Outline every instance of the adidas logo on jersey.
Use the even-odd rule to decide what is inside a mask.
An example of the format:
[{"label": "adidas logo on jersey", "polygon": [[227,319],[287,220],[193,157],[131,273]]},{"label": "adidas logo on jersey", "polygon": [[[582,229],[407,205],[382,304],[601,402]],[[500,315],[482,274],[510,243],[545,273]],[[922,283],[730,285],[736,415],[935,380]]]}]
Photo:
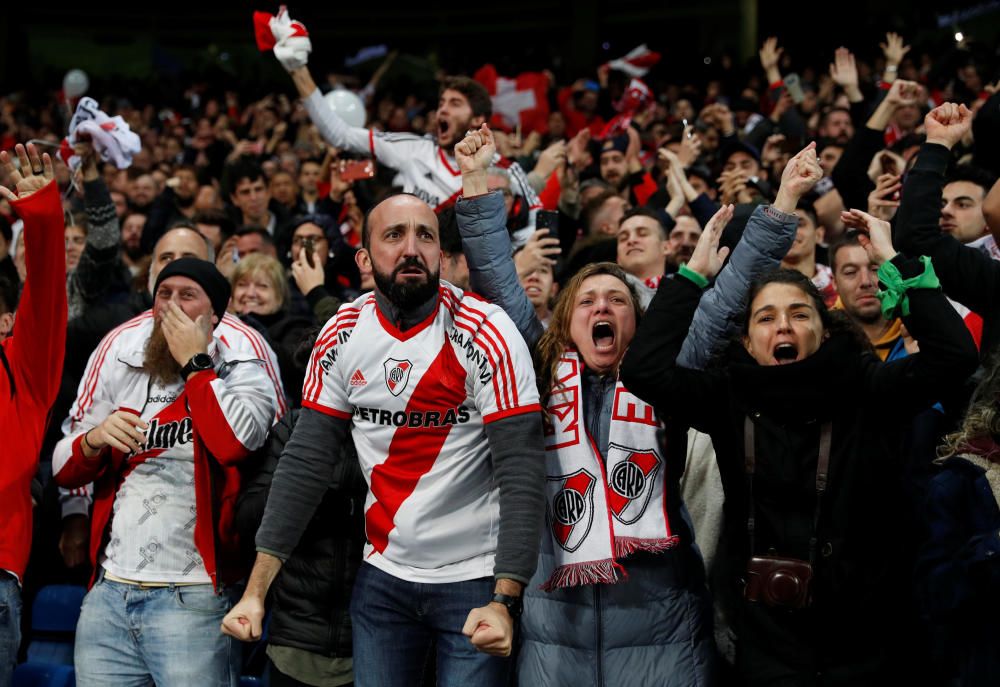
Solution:
[{"label": "adidas logo on jersey", "polygon": [[356,369],[350,380],[350,386],[356,387],[361,386],[365,386],[367,383],[367,381],[360,369]]}]

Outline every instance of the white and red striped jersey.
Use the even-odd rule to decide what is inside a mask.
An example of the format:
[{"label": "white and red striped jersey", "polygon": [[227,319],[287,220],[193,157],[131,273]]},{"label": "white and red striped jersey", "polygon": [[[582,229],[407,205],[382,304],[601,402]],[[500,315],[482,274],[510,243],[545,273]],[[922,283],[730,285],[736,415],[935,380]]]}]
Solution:
[{"label": "white and red striped jersey", "polygon": [[461,581],[492,575],[499,523],[499,492],[493,473],[484,425],[501,418],[541,410],[529,350],[509,317],[499,308],[442,281],[436,308],[422,323],[402,332],[381,313],[372,294],[342,307],[323,329],[314,348],[304,383],[302,406],[352,421],[352,434],[369,490],[366,505],[366,560],[388,573],[408,581],[438,583]]},{"label": "white and red striped jersey", "polygon": [[[127,400],[122,393],[120,376],[123,368],[117,362],[125,362],[141,369],[144,347],[152,328],[153,319],[151,310],[147,310],[109,332],[91,355],[79,387],[77,397],[61,428],[67,437],[81,432],[99,423],[111,412],[119,407],[142,408],[146,402],[146,375],[136,376],[134,399],[130,396]],[[276,423],[287,411],[287,404],[280,378],[277,356],[261,334],[228,312],[215,329],[212,349],[221,360],[260,360],[273,387],[276,405]],[[60,498],[63,517],[74,514],[88,515],[92,495],[91,485],[67,490],[60,488]],[[88,423],[84,421],[86,416],[93,416]],[[95,402],[100,404],[101,408],[94,408]],[[141,401],[141,405],[127,405]]]},{"label": "white and red striped jersey", "polygon": [[[335,113],[317,89],[303,101],[312,120],[325,140],[336,147],[362,154],[369,154],[380,163],[398,172],[394,184],[422,199],[436,212],[452,206],[461,194],[462,186],[461,172],[455,160],[430,137],[407,133],[384,133],[348,125]],[[531,210],[531,221],[541,204],[520,165],[496,154],[493,165],[507,169],[511,179],[511,189],[514,194],[523,197]]]}]

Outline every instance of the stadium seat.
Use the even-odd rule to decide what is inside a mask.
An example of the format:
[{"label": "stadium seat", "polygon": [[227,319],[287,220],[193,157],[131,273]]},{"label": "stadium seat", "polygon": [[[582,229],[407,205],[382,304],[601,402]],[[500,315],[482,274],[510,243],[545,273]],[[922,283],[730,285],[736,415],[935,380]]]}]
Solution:
[{"label": "stadium seat", "polygon": [[75,687],[75,676],[73,667],[65,665],[29,662],[16,666],[13,676],[12,687]]},{"label": "stadium seat", "polygon": [[49,585],[40,590],[33,603],[31,615],[31,625],[27,653],[28,661],[34,663],[72,665],[75,629],[79,616],[81,604],[86,591],[85,587],[70,585]]}]

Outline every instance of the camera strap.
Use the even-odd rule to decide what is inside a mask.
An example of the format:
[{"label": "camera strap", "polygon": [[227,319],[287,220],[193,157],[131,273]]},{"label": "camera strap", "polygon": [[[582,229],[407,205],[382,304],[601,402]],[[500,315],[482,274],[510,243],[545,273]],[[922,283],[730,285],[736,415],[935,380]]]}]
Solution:
[{"label": "camera strap", "polygon": [[[831,447],[832,423],[827,421],[821,425],[818,457],[815,480],[816,500],[812,531],[809,542],[809,563],[814,566],[818,541],[817,533],[821,511],[822,497],[827,488]],[[753,493],[753,477],[756,465],[755,450],[755,426],[750,417],[746,415],[744,425],[744,450],[745,458],[744,467],[747,481],[748,507],[747,530],[749,537],[751,557],[755,552],[755,507]]]}]

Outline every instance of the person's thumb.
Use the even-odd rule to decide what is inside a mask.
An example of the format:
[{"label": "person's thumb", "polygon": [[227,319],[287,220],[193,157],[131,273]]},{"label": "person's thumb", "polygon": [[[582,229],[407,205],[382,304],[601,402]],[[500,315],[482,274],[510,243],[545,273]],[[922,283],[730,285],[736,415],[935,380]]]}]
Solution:
[{"label": "person's thumb", "polygon": [[481,614],[480,609],[473,609],[469,614],[463,627],[462,631],[464,635],[471,638],[478,627],[481,620]]}]

